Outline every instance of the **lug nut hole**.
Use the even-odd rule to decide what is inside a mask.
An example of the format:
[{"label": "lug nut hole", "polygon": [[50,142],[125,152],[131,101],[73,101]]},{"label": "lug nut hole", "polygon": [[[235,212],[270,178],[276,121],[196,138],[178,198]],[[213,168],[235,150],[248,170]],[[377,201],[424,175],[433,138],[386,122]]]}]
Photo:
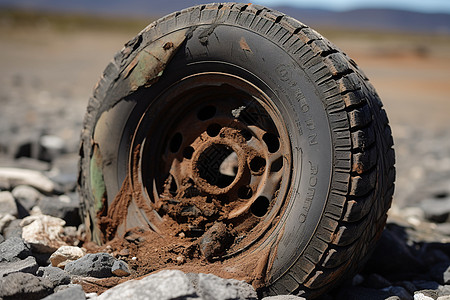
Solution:
[{"label": "lug nut hole", "polygon": [[262,196],[259,196],[253,203],[250,208],[251,213],[257,217],[263,217],[268,211],[268,207],[269,209],[270,202],[266,197]]}]

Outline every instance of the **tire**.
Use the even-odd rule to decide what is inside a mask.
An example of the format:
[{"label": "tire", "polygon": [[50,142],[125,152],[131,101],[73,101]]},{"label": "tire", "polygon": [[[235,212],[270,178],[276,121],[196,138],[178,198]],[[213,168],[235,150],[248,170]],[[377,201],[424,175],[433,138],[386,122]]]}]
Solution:
[{"label": "tire", "polygon": [[318,33],[293,18],[261,6],[226,3],[196,6],[167,16],[151,24],[124,46],[105,70],[89,102],[81,136],[79,186],[83,214],[89,238],[100,244],[125,235],[135,227],[165,235],[166,222],[180,225],[178,231],[166,235],[188,238],[195,244],[209,272],[220,274],[226,268],[228,276],[247,280],[263,295],[297,294],[309,298],[317,297],[359,270],[373,248],[385,225],[387,212],[392,200],[395,176],[393,142],[387,116],[373,87],[354,61]]}]

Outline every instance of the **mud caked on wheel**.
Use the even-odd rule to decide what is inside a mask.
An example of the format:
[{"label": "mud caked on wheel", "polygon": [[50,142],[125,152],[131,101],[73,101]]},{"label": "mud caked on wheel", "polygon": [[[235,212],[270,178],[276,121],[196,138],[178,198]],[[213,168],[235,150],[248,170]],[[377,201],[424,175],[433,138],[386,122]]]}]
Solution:
[{"label": "mud caked on wheel", "polygon": [[174,266],[247,280],[263,295],[292,293],[312,297],[319,295],[357,271],[370,252],[383,229],[392,197],[395,177],[393,143],[385,112],[374,89],[353,61],[318,33],[296,20],[262,6],[225,3],[198,6],[174,13],[151,24],[124,46],[107,67],[90,100],[82,134],[79,188],[87,231],[92,240],[100,244],[122,237],[137,229],[154,234],[155,244],[165,244],[165,250],[175,249],[184,255]]}]

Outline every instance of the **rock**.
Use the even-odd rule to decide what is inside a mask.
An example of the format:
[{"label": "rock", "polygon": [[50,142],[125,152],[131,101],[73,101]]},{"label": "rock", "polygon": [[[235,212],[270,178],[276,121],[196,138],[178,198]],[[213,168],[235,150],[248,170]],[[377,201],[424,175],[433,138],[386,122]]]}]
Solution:
[{"label": "rock", "polygon": [[77,194],[72,193],[70,197],[66,195],[62,195],[57,197],[45,197],[41,199],[38,205],[40,208],[43,214],[49,215],[55,217],[65,220],[68,226],[77,226],[81,224],[81,220],[79,210],[80,203]]},{"label": "rock", "polygon": [[129,299],[165,300],[186,299],[196,299],[200,300],[194,288],[187,275],[180,271],[176,270],[165,270],[154,274],[149,275],[140,280],[130,280],[116,286],[108,290],[96,298],[96,300],[123,300],[125,297]]},{"label": "rock", "polygon": [[66,264],[65,269],[66,272],[72,275],[88,276],[93,277],[101,278],[110,277],[113,275],[111,270],[115,260],[116,259],[107,253],[98,253],[94,254],[88,254],[77,260]]},{"label": "rock", "polygon": [[39,193],[36,189],[30,186],[23,185],[19,185],[12,190],[12,194],[16,201],[18,207],[19,213],[19,217],[21,218],[25,217],[29,215],[32,208],[36,205],[38,201],[43,195]]},{"label": "rock", "polygon": [[56,188],[55,183],[49,179],[39,171],[30,170],[14,168],[0,168],[0,179],[8,180],[10,186],[14,187],[20,185],[28,185],[33,187],[45,193],[52,193]]},{"label": "rock", "polygon": [[51,162],[52,161],[62,154],[65,150],[65,143],[63,139],[57,136],[53,135],[42,135],[39,140],[40,150],[39,159],[45,161]]},{"label": "rock", "polygon": [[443,265],[437,265],[431,269],[430,273],[432,278],[433,279],[440,284],[445,285],[450,285],[450,268],[449,264],[445,264]]},{"label": "rock", "polygon": [[277,296],[271,296],[263,298],[261,299],[264,300],[305,300],[307,299],[302,297],[291,295],[279,295]]},{"label": "rock", "polygon": [[69,274],[61,269],[56,267],[49,266],[47,267],[39,267],[39,268],[36,274],[40,277],[46,278],[52,282],[53,286],[65,285],[70,283],[71,282],[71,278]]},{"label": "rock", "polygon": [[345,287],[339,290],[338,295],[337,293],[336,299],[357,300],[363,299],[366,300],[374,300],[385,299],[393,295],[388,291],[373,289],[358,286],[356,287]]},{"label": "rock", "polygon": [[217,256],[219,256],[233,243],[234,239],[233,235],[230,232],[225,224],[221,222],[217,222],[203,234],[199,241],[199,247],[202,254],[207,260],[209,260]]},{"label": "rock", "polygon": [[255,291],[253,287],[243,281],[232,279],[227,280],[216,276],[211,274],[198,274],[190,273],[188,276],[194,286],[196,290],[198,295],[203,299],[214,299],[219,300],[234,299],[238,300],[251,299],[258,299]]},{"label": "rock", "polygon": [[64,291],[63,290],[77,286],[82,287],[81,285],[77,284],[76,284],[68,283],[70,284],[60,285],[54,288],[54,292],[56,293],[60,291]]},{"label": "rock", "polygon": [[392,285],[391,282],[386,279],[382,276],[378,274],[374,273],[375,274],[370,274],[367,278],[364,283],[364,286],[367,287],[371,288],[380,289],[388,287]]},{"label": "rock", "polygon": [[450,296],[441,296],[436,299],[437,300],[450,300]]},{"label": "rock", "polygon": [[12,237],[0,244],[0,261],[6,261],[10,262],[19,260],[27,257],[31,255],[31,252],[28,245],[24,241],[22,238],[16,237]]},{"label": "rock", "polygon": [[416,281],[412,281],[412,283],[416,286],[417,290],[436,290],[439,288],[439,284],[438,283],[433,281],[418,280]]},{"label": "rock", "polygon": [[423,200],[420,204],[420,208],[424,211],[426,219],[432,222],[440,223],[444,223],[449,219],[450,213],[450,196],[441,197],[430,199]]},{"label": "rock", "polygon": [[5,240],[2,234],[0,234],[0,244],[4,242]]},{"label": "rock", "polygon": [[25,259],[12,262],[0,262],[0,278],[3,277],[7,276],[11,274],[19,272],[26,273],[35,274],[39,267],[34,257],[30,256]]},{"label": "rock", "polygon": [[111,270],[114,275],[121,277],[130,275],[130,273],[129,268],[127,263],[121,260],[116,260],[114,262]]},{"label": "rock", "polygon": [[447,285],[443,286],[439,286],[438,291],[438,295],[441,296],[445,296],[450,295],[450,285]]},{"label": "rock", "polygon": [[50,176],[49,174],[49,178],[53,181],[59,184],[66,191],[74,190],[76,186],[77,179],[78,175],[78,167],[79,157],[78,153],[67,153],[62,155],[55,159],[52,163],[52,171]]},{"label": "rock", "polygon": [[414,296],[414,300],[433,300],[437,298],[437,292],[436,292],[432,290],[423,290],[425,291],[421,291],[415,292]]},{"label": "rock", "polygon": [[53,292],[53,288],[52,284],[49,280],[44,278],[40,278],[28,273],[14,273],[0,279],[0,299],[20,299],[35,300],[45,297]]},{"label": "rock", "polygon": [[59,248],[50,256],[50,261],[53,267],[55,267],[64,268],[67,263],[74,261],[84,256],[86,254],[85,253],[81,248],[73,246],[63,246]]},{"label": "rock", "polygon": [[412,297],[412,295],[404,288],[400,286],[389,286],[391,287],[384,288],[383,291],[387,291],[390,295],[395,296],[396,296],[402,300],[410,300]]},{"label": "rock", "polygon": [[6,191],[2,191],[4,192],[0,192],[0,215],[3,215],[8,214],[17,217],[18,215],[18,210],[13,196],[10,192]]},{"label": "rock", "polygon": [[366,266],[365,270],[368,272],[382,274],[388,276],[387,279],[391,278],[396,279],[395,276],[399,276],[399,274],[406,273],[424,272],[426,268],[421,261],[417,258],[417,254],[412,252],[415,251],[407,246],[403,237],[395,230],[398,230],[394,225],[385,229],[373,253]]},{"label": "rock", "polygon": [[63,226],[65,225],[65,221],[58,218],[45,215],[39,215],[37,216],[29,216],[22,220],[21,225],[23,227],[22,232],[22,236],[25,241],[30,244],[33,250],[39,253],[51,253],[55,251],[60,247],[66,245],[66,244],[62,238],[63,234]]},{"label": "rock", "polygon": [[6,239],[8,239],[12,237],[22,237],[22,228],[20,225],[20,224],[22,220],[18,219],[13,219],[13,220],[9,222],[7,226],[3,229],[3,234]]},{"label": "rock", "polygon": [[79,285],[74,285],[70,287],[65,289],[64,289],[44,298],[44,300],[85,300],[86,298],[85,294],[81,286]]},{"label": "rock", "polygon": [[0,214],[0,233],[3,233],[4,229],[10,224],[10,222],[16,219],[17,218],[10,214]]}]

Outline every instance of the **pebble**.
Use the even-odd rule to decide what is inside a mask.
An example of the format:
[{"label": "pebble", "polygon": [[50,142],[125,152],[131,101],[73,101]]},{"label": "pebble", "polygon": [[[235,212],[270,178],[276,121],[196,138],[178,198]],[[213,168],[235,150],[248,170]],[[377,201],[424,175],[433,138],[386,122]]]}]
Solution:
[{"label": "pebble", "polygon": [[0,286],[2,287],[0,290],[0,299],[25,299],[29,300],[40,299],[45,297],[49,295],[53,292],[53,285],[48,279],[44,278],[40,278],[28,273],[24,273],[18,272],[7,276],[2,278],[0,276]]},{"label": "pebble", "polygon": [[81,286],[79,285],[73,285],[73,286],[66,288],[48,296],[43,299],[44,300],[85,300],[86,296]]},{"label": "pebble", "polygon": [[31,255],[30,247],[25,243],[23,239],[18,237],[11,237],[0,244],[0,262],[3,261],[11,262],[19,260],[24,259]]},{"label": "pebble", "polygon": [[37,271],[39,267],[37,263],[35,258],[31,256],[30,256],[23,260],[19,260],[11,262],[0,262],[0,278],[3,277],[7,276],[11,274],[19,272],[26,273],[35,274]]},{"label": "pebble", "polygon": [[35,273],[40,277],[46,278],[51,281],[54,286],[66,285],[70,283],[71,282],[71,278],[69,274],[61,269],[56,267],[48,266],[46,267],[39,267],[38,271]]},{"label": "pebble", "polygon": [[62,246],[67,245],[63,239],[63,236],[65,221],[61,219],[45,215],[38,215],[36,216],[30,216],[23,219],[21,223],[22,229],[22,236],[25,241],[30,244],[34,251],[41,253],[52,253]]},{"label": "pebble", "polygon": [[68,263],[65,267],[65,271],[72,275],[86,276],[100,278],[112,277],[112,268],[115,261],[116,261],[114,257],[107,253],[96,253],[94,254],[88,254],[77,260]]},{"label": "pebble", "polygon": [[85,253],[81,248],[73,246],[63,246],[59,248],[50,256],[50,261],[52,265],[52,266],[62,268],[64,268],[67,263],[74,261],[84,256],[86,254]]},{"label": "pebble", "polygon": [[117,260],[115,261],[114,261],[111,271],[114,275],[121,277],[122,277],[130,275],[130,272],[129,267],[127,263],[121,260]]},{"label": "pebble", "polygon": [[13,196],[11,192],[7,191],[3,191],[1,192],[0,193],[0,215],[5,215],[7,214],[16,217],[18,216],[18,210]]}]

